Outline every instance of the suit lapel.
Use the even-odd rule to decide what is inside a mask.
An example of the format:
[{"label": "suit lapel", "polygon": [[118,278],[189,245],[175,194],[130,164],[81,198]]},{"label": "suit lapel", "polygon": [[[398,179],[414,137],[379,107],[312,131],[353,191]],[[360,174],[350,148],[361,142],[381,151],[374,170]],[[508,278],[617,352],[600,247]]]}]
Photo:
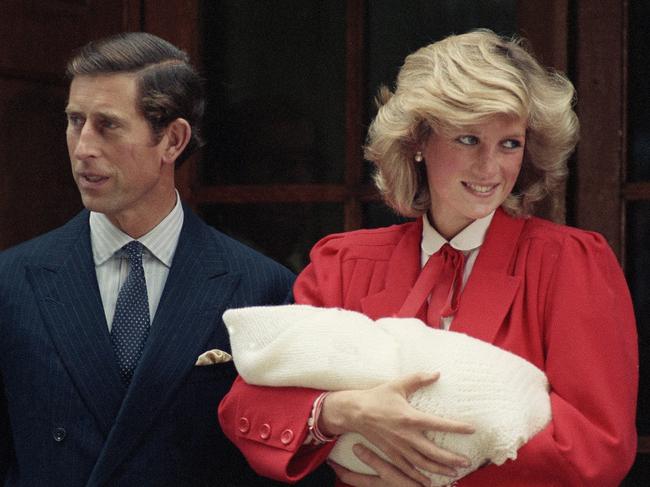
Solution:
[{"label": "suit lapel", "polygon": [[226,348],[227,338],[224,330],[219,331],[215,326],[226,307],[239,280],[239,275],[227,272],[223,259],[208,228],[190,210],[185,210],[184,224],[172,265],[150,333],[146,346],[113,428],[91,477],[91,484],[101,484],[107,481],[114,469],[128,456],[164,406],[173,397],[186,374],[190,372],[198,356],[202,353],[210,337],[216,332],[224,335],[218,339]]},{"label": "suit lapel", "polygon": [[521,281],[520,277],[507,274],[526,219],[521,218],[511,218],[500,209],[495,214],[468,281],[462,294],[458,313],[453,321],[451,329],[458,332],[462,332],[492,344],[509,310]]},{"label": "suit lapel", "polygon": [[384,289],[375,294],[369,295],[361,299],[361,308],[364,314],[373,319],[397,315],[401,307],[412,288],[421,270],[420,259],[420,245],[422,233],[422,219],[418,220],[410,225],[396,246],[391,256],[388,266]]},{"label": "suit lapel", "polygon": [[88,212],[84,211],[60,230],[60,241],[51,247],[50,254],[39,263],[27,266],[27,274],[47,329],[60,357],[77,389],[105,435],[109,432],[123,398],[125,388],[121,383],[111,344],[95,273],[89,234]]}]

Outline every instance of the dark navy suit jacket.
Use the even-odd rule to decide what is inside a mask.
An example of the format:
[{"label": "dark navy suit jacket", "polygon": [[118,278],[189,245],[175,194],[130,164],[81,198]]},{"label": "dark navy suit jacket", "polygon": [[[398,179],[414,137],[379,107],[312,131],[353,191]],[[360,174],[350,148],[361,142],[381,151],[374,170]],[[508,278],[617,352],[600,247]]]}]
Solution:
[{"label": "dark navy suit jacket", "polygon": [[221,317],[226,308],[283,303],[294,278],[287,269],[207,226],[187,208],[179,243],[143,355],[128,391],[120,380],[97,284],[89,235],[88,211],[84,211],[59,229],[0,253],[0,477],[7,486],[242,486],[272,485],[254,476],[237,450],[224,438],[217,420],[217,406],[236,375],[232,363],[195,367],[197,356],[210,349],[230,350],[228,338]]}]

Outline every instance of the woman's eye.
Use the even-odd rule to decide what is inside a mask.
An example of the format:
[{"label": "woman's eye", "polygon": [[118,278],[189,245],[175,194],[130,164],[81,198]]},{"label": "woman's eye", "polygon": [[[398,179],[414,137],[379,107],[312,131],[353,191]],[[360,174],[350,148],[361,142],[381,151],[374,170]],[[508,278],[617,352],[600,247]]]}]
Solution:
[{"label": "woman's eye", "polygon": [[478,139],[476,136],[468,135],[462,135],[457,138],[457,141],[465,145],[474,145],[478,143]]},{"label": "woman's eye", "polygon": [[517,140],[513,139],[509,139],[503,142],[503,146],[507,149],[515,149],[521,147],[521,142]]}]

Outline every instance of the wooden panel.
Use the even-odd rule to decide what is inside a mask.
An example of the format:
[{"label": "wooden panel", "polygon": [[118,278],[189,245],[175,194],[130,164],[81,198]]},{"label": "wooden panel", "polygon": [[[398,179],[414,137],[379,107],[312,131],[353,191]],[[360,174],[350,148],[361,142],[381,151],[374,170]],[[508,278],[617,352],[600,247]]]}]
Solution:
[{"label": "wooden panel", "polygon": [[[346,163],[345,174],[345,182],[347,187],[353,187],[361,183],[363,175],[363,163],[362,146],[365,134],[362,123],[365,97],[364,87],[365,83],[364,60],[365,16],[365,0],[348,0],[347,4],[346,21]],[[345,203],[344,212],[344,227],[346,231],[360,228],[362,221],[362,215],[360,202],[354,195],[350,195]]]},{"label": "wooden panel", "polygon": [[[171,0],[166,2],[164,8],[160,8],[160,0],[143,0],[143,30],[162,37],[188,53],[195,67],[201,69],[201,61],[199,51],[200,37],[199,0]],[[176,171],[176,186],[185,202],[196,209],[197,201],[195,191],[198,184],[198,160],[201,155],[193,155]]]},{"label": "wooden panel", "polygon": [[518,0],[517,5],[517,21],[519,33],[528,40],[536,56],[544,65],[553,67],[566,73],[568,66],[568,19],[569,11],[568,0]]},{"label": "wooden panel", "polygon": [[643,454],[650,454],[650,436],[640,436],[638,439],[638,453]]},{"label": "wooden panel", "polygon": [[4,248],[34,236],[61,224],[81,208],[80,198],[70,172],[64,133],[65,129],[63,113],[68,91],[63,87],[43,83],[0,79],[0,168],[0,248]]},{"label": "wooden panel", "polygon": [[2,0],[2,19],[0,25],[0,74],[51,80],[62,80],[66,62],[71,52],[92,38],[97,38],[124,29],[128,24],[126,2],[115,0],[62,1],[52,0]]},{"label": "wooden panel", "polygon": [[271,185],[233,185],[205,186],[197,189],[195,193],[196,203],[200,205],[206,205],[212,203],[232,204],[241,203],[285,203],[324,202],[344,202],[354,199],[359,202],[366,202],[379,200],[379,196],[373,186],[367,185],[348,187],[343,185],[315,184],[298,185],[294,184],[275,184]]},{"label": "wooden panel", "polygon": [[82,207],[70,173],[65,140],[65,129],[63,113],[67,96],[67,82],[64,76],[65,64],[73,51],[90,40],[124,30],[138,30],[140,17],[139,0],[3,0],[0,21],[0,169],[0,250],[42,233],[63,223]]},{"label": "wooden panel", "polygon": [[196,65],[199,60],[199,36],[200,32],[199,5],[199,0],[168,0],[163,9],[159,0],[143,0],[143,30],[162,37],[188,53]]},{"label": "wooden panel", "polygon": [[[517,5],[517,21],[519,34],[527,39],[532,50],[543,65],[552,67],[566,73],[569,68],[568,63],[568,21],[569,11],[568,0],[518,0]],[[554,207],[548,204],[539,208],[536,213],[540,216],[559,222],[564,222],[566,218],[566,186],[560,189],[561,194],[559,200],[558,205]]]},{"label": "wooden panel", "polygon": [[650,200],[650,182],[639,182],[635,183],[629,183],[624,186],[623,191],[623,197],[629,201]]},{"label": "wooden panel", "polygon": [[576,160],[576,190],[574,195],[575,223],[580,227],[602,232],[620,258],[623,252],[622,226],[623,222],[623,206],[621,198],[621,186],[626,146],[624,71],[624,40],[625,36],[624,3],[617,0],[602,0],[598,2],[581,1],[577,3],[577,23],[579,27],[576,46],[576,74],[578,94],[578,113],[581,123],[581,137]]}]

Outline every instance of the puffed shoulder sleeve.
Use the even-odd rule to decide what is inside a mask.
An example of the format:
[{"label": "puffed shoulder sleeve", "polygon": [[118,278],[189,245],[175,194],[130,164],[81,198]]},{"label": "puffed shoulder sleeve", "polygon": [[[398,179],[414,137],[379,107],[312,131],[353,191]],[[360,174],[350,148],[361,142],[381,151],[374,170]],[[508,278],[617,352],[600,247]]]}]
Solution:
[{"label": "puffed shoulder sleeve", "polygon": [[338,307],[342,305],[343,279],[342,261],[346,253],[345,240],[342,234],[334,234],[319,241],[312,249],[310,253],[310,263],[300,274],[295,282],[293,290],[295,302],[299,304],[308,304],[321,307]]},{"label": "puffed shoulder sleeve", "polygon": [[638,381],[638,355],[636,326],[631,298],[623,273],[612,251],[602,236],[592,233],[579,233],[567,238],[559,257],[549,289],[545,312],[547,353],[546,358],[546,371],[552,386],[554,439],[564,458],[576,471],[576,475],[584,485],[618,486],[634,461],[636,450],[635,418]]},{"label": "puffed shoulder sleeve", "polygon": [[635,458],[636,446],[635,415],[638,379],[637,335],[632,303],[623,273],[613,253],[603,237],[595,233],[573,230],[568,232],[547,263],[554,263],[546,272],[547,278],[540,286],[538,301],[545,351],[545,369],[551,388],[552,420],[548,427],[520,449],[517,460],[499,467],[491,466],[481,470],[472,478],[479,486],[486,479],[507,479],[500,486],[587,486],[612,487],[620,485]]}]

